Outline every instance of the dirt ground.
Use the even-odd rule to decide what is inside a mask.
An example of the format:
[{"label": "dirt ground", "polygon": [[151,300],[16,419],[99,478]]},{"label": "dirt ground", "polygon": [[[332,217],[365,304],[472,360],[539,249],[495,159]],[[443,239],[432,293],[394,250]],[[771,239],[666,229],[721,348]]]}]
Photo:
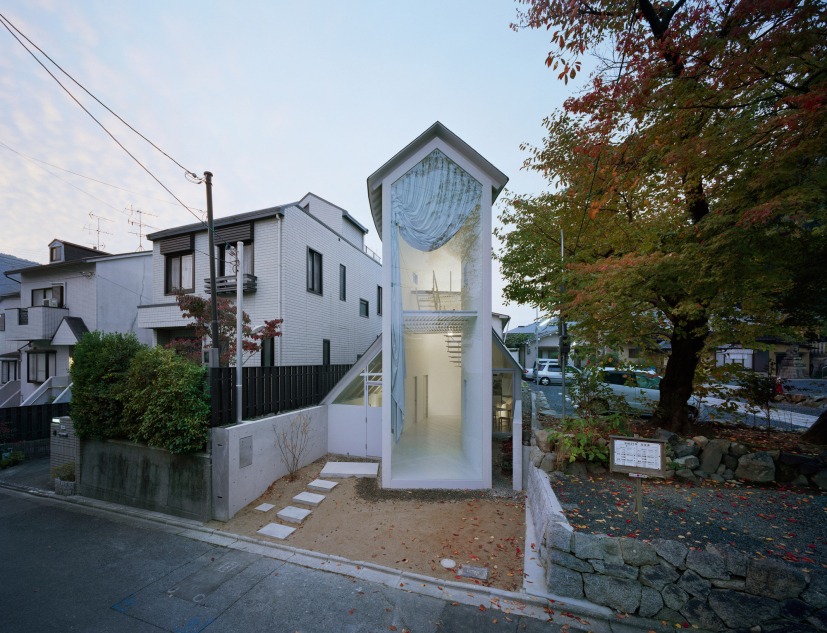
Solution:
[{"label": "dirt ground", "polygon": [[[274,482],[266,492],[226,523],[211,521],[207,527],[264,540],[270,540],[296,547],[423,574],[441,579],[454,580],[513,590],[522,586],[525,531],[525,507],[523,498],[499,497],[489,491],[408,491],[382,490],[375,479],[342,479],[298,529],[283,542],[256,533],[259,529],[271,522],[280,523],[275,513],[291,503],[293,496],[307,489],[307,484],[317,477],[326,462],[337,457],[327,457],[311,464],[300,471],[296,480],[291,482],[284,478]],[[489,568],[489,580],[483,582],[457,576],[456,571],[443,568],[440,561],[446,558],[454,560],[457,564]],[[266,513],[254,509],[263,502],[276,506]]]}]

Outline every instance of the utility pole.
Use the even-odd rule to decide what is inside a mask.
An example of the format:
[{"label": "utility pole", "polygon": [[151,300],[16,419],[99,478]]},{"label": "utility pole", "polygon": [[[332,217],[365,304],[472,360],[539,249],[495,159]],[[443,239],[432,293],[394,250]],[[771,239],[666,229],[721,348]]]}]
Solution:
[{"label": "utility pole", "polygon": [[236,279],[237,289],[236,312],[237,312],[236,321],[236,422],[240,424],[243,420],[243,409],[242,405],[243,391],[242,379],[243,351],[243,299],[244,265],[244,245],[242,241],[237,241],[237,262]]},{"label": "utility pole", "polygon": [[204,174],[206,186],[207,202],[207,211],[210,275],[211,309],[211,333],[212,345],[209,352],[209,366],[212,368],[219,368],[220,350],[217,303],[215,257],[215,246],[212,193],[212,178],[213,174],[206,170]]}]

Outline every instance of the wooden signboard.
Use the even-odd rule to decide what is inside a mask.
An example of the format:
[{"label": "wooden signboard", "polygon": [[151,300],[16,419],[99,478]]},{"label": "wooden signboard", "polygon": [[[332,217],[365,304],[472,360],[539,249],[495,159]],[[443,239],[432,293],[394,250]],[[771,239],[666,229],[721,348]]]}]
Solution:
[{"label": "wooden signboard", "polygon": [[656,439],[619,436],[610,436],[610,471],[640,476],[659,477],[665,477],[666,440]]}]

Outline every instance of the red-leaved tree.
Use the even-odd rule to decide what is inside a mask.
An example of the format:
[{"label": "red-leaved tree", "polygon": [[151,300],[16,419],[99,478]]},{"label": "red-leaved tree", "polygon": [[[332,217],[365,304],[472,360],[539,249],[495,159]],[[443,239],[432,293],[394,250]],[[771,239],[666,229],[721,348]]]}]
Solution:
[{"label": "red-leaved tree", "polygon": [[[165,346],[199,364],[202,362],[203,341],[211,341],[212,303],[210,299],[177,291],[175,299],[185,319],[193,319],[191,324],[194,328],[194,337],[173,339]],[[236,306],[227,297],[219,297],[217,303],[220,358],[220,364],[226,366],[236,356],[236,333],[237,311]],[[262,326],[254,334],[249,314],[242,312],[242,348],[244,352],[253,353],[260,349],[260,341],[281,336],[282,319],[265,320]]]}]

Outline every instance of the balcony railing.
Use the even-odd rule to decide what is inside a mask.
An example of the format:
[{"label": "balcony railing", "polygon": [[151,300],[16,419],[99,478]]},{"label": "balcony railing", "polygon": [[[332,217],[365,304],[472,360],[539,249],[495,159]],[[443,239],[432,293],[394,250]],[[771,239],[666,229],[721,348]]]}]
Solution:
[{"label": "balcony railing", "polygon": [[22,341],[45,340],[52,338],[64,317],[69,315],[69,310],[64,308],[45,306],[34,306],[27,308],[15,308],[6,310],[6,339],[10,341]]},{"label": "balcony railing", "polygon": [[[224,276],[216,277],[216,294],[223,294],[236,293],[237,289],[237,283],[235,275]],[[252,293],[256,292],[257,286],[257,276],[249,274],[243,274],[243,292],[248,293]],[[204,288],[207,295],[211,291],[209,278],[204,278]]]}]

